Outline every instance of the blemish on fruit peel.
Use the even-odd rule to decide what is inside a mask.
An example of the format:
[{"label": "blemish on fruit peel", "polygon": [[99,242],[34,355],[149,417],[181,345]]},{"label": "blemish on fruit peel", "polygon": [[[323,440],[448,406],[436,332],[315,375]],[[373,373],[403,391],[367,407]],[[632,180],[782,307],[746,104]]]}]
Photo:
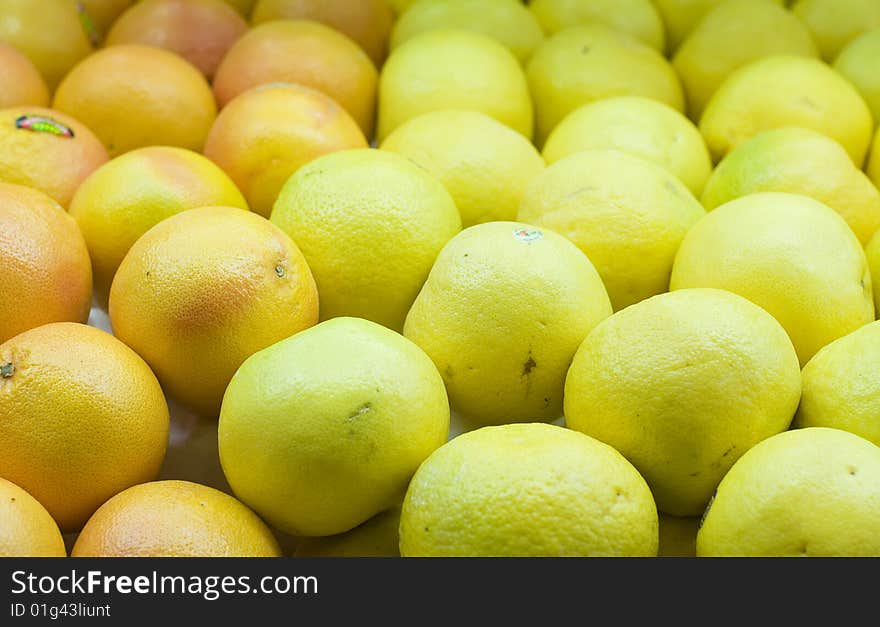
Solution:
[{"label": "blemish on fruit peel", "polygon": [[372,409],[372,402],[365,402],[352,412],[346,419],[348,421],[352,421],[361,417]]},{"label": "blemish on fruit peel", "polygon": [[10,378],[14,373],[15,368],[13,364],[10,362],[0,366],[0,376],[5,379],[6,378]]},{"label": "blemish on fruit peel", "polygon": [[280,278],[284,277],[286,273],[284,267],[281,265],[276,265],[275,270],[276,275]]},{"label": "blemish on fruit peel", "polygon": [[75,135],[73,130],[69,127],[47,116],[31,115],[24,114],[15,119],[15,128],[42,133],[47,133],[61,137],[73,138]]},{"label": "blemish on fruit peel", "polygon": [[543,235],[542,231],[537,229],[527,229],[519,228],[513,230],[513,236],[517,239],[524,242],[529,242],[542,239]]}]

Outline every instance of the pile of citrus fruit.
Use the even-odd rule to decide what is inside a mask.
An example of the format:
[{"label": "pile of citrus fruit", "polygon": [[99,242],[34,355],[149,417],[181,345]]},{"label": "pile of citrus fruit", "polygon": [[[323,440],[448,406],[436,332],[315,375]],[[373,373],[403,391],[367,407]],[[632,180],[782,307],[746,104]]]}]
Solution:
[{"label": "pile of citrus fruit", "polygon": [[0,0],[0,556],[880,556],[880,277],[880,0]]}]

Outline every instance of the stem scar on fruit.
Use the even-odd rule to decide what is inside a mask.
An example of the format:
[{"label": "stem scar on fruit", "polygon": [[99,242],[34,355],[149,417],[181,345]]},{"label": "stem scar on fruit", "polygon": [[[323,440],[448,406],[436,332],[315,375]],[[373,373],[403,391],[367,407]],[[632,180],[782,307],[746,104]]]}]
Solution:
[{"label": "stem scar on fruit", "polygon": [[13,374],[15,369],[13,363],[9,362],[0,367],[0,375],[3,378],[10,378]]}]

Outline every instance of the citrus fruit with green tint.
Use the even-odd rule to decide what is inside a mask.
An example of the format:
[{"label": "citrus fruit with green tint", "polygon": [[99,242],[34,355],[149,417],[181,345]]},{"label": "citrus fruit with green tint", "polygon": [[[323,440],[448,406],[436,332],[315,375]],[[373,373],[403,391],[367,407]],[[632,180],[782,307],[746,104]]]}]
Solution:
[{"label": "citrus fruit with green tint", "polygon": [[542,153],[547,163],[551,164],[574,153],[590,149],[615,149],[654,162],[663,167],[685,184],[692,193],[698,196],[712,171],[712,162],[701,135],[693,123],[680,112],[657,100],[632,96],[622,96],[599,100],[574,110],[557,125],[546,141]]},{"label": "citrus fruit with green tint", "polygon": [[659,519],[659,544],[658,557],[696,557],[696,537],[700,521],[700,517],[678,517],[660,514]]},{"label": "citrus fruit with green tint", "polygon": [[163,146],[154,146],[134,150],[119,156],[97,169],[79,187],[70,205],[70,214],[75,218],[88,246],[97,291],[106,299],[114,275],[125,255],[141,235],[164,219],[185,210],[205,206],[228,206],[247,209],[247,203],[230,178],[215,164],[200,154],[185,149]]},{"label": "citrus fruit with green tint", "polygon": [[12,46],[0,42],[0,109],[24,105],[39,106],[44,107],[48,106],[50,98],[48,88],[42,76],[30,60],[22,53]]},{"label": "citrus fruit with green tint", "polygon": [[179,55],[196,67],[210,80],[227,51],[248,30],[248,24],[235,9],[221,0],[141,0],[126,11],[114,22],[106,37],[105,45],[140,44],[166,49]]},{"label": "citrus fruit with green tint", "polygon": [[[673,54],[692,31],[700,22],[704,16],[723,0],[652,0],[662,19],[666,30],[668,51]],[[787,4],[784,0],[767,0],[779,5]]]},{"label": "citrus fruit with green tint", "polygon": [[107,501],[91,517],[77,538],[71,557],[279,557],[281,553],[273,533],[257,515],[233,497],[210,487],[186,481],[168,480],[146,483],[128,488]]},{"label": "citrus fruit with green tint", "polygon": [[810,30],[819,47],[823,58],[830,62],[851,41],[861,33],[880,26],[880,4],[874,0],[796,0],[792,3],[791,10],[795,16],[802,20]]},{"label": "citrus fruit with green tint", "polygon": [[85,322],[89,317],[92,289],[92,273],[86,244],[73,219],[53,200],[37,190],[17,185],[0,183],[0,296],[0,342],[4,342],[21,332],[52,322]]},{"label": "citrus fruit with green tint", "polygon": [[302,251],[315,278],[320,296],[320,315],[322,320],[340,316],[362,317],[396,330],[402,330],[405,317],[423,284],[440,250],[461,229],[461,220],[453,200],[442,184],[422,168],[403,156],[387,151],[360,149],[339,152],[322,157],[301,168],[283,187],[271,215],[272,222],[292,237]]},{"label": "citrus fruit with green tint", "polygon": [[880,310],[880,281],[874,281],[873,277],[880,277],[880,237],[877,232],[871,239],[865,247],[865,253],[867,260],[869,271],[872,278],[873,299],[875,304],[875,312]]},{"label": "citrus fruit with green tint", "polygon": [[722,481],[711,505],[705,514],[697,539],[697,556],[834,556],[880,556],[880,447],[851,433],[835,429],[808,428],[789,431],[765,440],[746,453],[731,469]]},{"label": "citrus fruit with green tint", "polygon": [[310,87],[331,97],[355,119],[366,137],[371,138],[373,134],[378,76],[378,72],[367,54],[354,42],[342,34],[323,24],[306,20],[277,20],[255,26],[231,48],[222,61],[213,82],[213,89],[219,105],[223,107],[236,96],[250,88],[259,85],[281,82],[295,83]]},{"label": "citrus fruit with green tint", "polygon": [[611,305],[598,273],[585,255],[575,245],[554,232],[515,222],[492,222],[468,228],[449,241],[439,255],[426,282],[407,315],[403,333],[429,355],[443,377],[453,409],[477,425],[554,420],[561,415],[564,377],[577,347],[597,323],[611,315]]},{"label": "citrus fruit with green tint", "polygon": [[880,23],[877,28],[866,32],[855,38],[841,51],[834,61],[832,67],[854,84],[869,107],[876,124],[880,124],[880,78],[875,70],[880,62]]},{"label": "citrus fruit with green tint", "polygon": [[331,536],[302,538],[297,545],[294,557],[399,557],[399,535],[400,507],[398,506],[376,515],[360,525],[345,533]]},{"label": "citrus fruit with green tint", "polygon": [[518,213],[518,221],[554,231],[568,238],[584,252],[596,268],[604,283],[614,309],[618,310],[653,295],[667,291],[672,264],[679,245],[687,232],[706,212],[683,183],[658,164],[615,150],[588,150],[567,157],[551,165],[529,184]]},{"label": "citrus fruit with green tint", "polygon": [[486,427],[458,436],[434,452],[420,467],[409,485],[403,505],[400,526],[400,551],[403,556],[656,556],[658,545],[657,511],[649,487],[630,463],[614,449],[583,434],[553,425],[532,423]]},{"label": "citrus fruit with green tint", "polygon": [[223,471],[235,494],[277,529],[295,535],[320,536],[344,533],[400,502],[412,475],[426,457],[448,439],[449,407],[443,381],[429,358],[415,344],[393,331],[363,319],[341,318],[321,323],[253,355],[238,369],[225,394],[219,421],[219,450]]},{"label": "citrus fruit with green tint", "polygon": [[81,22],[76,2],[67,0],[0,0],[0,41],[16,48],[27,56],[44,78],[50,90],[54,90],[65,74],[75,65],[92,52],[92,45]]},{"label": "citrus fruit with green tint", "polygon": [[587,23],[602,23],[641,41],[663,54],[666,47],[665,29],[661,18],[656,8],[650,0],[530,0],[529,7],[547,34],[552,35],[566,28]]},{"label": "citrus fruit with green tint", "polygon": [[285,183],[300,167],[322,155],[341,150],[367,147],[367,141],[353,118],[329,96],[304,86],[295,84],[267,84],[247,90],[225,106],[212,127],[206,141],[204,154],[222,168],[242,191],[252,210],[265,217],[269,216],[278,194]]},{"label": "citrus fruit with green tint", "polygon": [[423,32],[439,28],[458,28],[479,32],[494,38],[509,48],[522,63],[528,60],[536,46],[544,39],[544,32],[534,15],[518,0],[419,0],[396,20],[391,35],[390,46],[392,50],[413,37]]},{"label": "citrus fruit with green tint", "polygon": [[393,20],[393,13],[385,0],[257,0],[252,9],[251,18],[253,25],[279,19],[307,19],[325,24],[349,37],[360,45],[378,67],[383,63],[387,52],[387,44]]},{"label": "citrus fruit with green tint", "polygon": [[511,220],[515,218],[526,187],[545,167],[544,161],[533,145],[520,134],[490,117],[476,111],[442,110],[424,114],[411,119],[393,131],[379,147],[401,154],[425,169],[445,186],[456,203],[464,227],[495,220]]},{"label": "citrus fruit with green tint", "polygon": [[764,310],[734,293],[712,289],[691,289],[658,295],[618,312],[592,330],[575,355],[565,381],[565,424],[613,446],[635,466],[650,485],[660,511],[675,516],[699,516],[726,471],[745,452],[760,441],[788,428],[797,408],[801,390],[800,369],[793,345],[780,324]]},{"label": "citrus fruit with green tint", "polygon": [[241,209],[229,207],[204,207],[185,211],[163,220],[140,237],[127,253],[114,277],[109,296],[109,313],[115,335],[139,353],[151,365],[167,393],[188,408],[206,416],[216,416],[227,384],[241,363],[252,354],[316,323],[318,311],[317,290],[303,255],[289,237],[263,217]]},{"label": "citrus fruit with green tint", "polygon": [[787,331],[803,365],[822,347],[874,320],[871,276],[865,254],[858,239],[840,215],[820,202],[805,196],[778,192],[762,192],[733,200],[713,210],[686,234],[676,257],[669,289],[708,287],[728,290],[747,298],[772,314]]},{"label": "citrus fruit with green tint", "polygon": [[797,127],[783,127],[761,132],[740,144],[719,163],[709,179],[701,198],[704,207],[709,210],[736,198],[759,192],[787,192],[811,197],[829,206],[842,216],[864,245],[880,226],[880,192],[860,169],[855,166],[842,146],[826,135],[809,129]]},{"label": "citrus fruit with green tint", "polygon": [[0,145],[4,146],[0,154],[0,181],[29,187],[41,191],[66,208],[79,185],[98,167],[108,160],[108,154],[101,142],[85,125],[70,116],[55,110],[33,106],[19,106],[0,110]]},{"label": "citrus fruit with green tint", "polygon": [[169,435],[169,413],[161,387],[146,363],[130,348],[106,332],[82,324],[65,322],[44,325],[24,332],[0,345],[0,475],[28,492],[47,509],[64,533],[78,531],[89,517],[106,500],[123,489],[155,478],[161,467]]},{"label": "citrus fruit with green tint", "polygon": [[877,375],[880,369],[880,322],[874,322],[864,326],[824,347],[803,368],[803,391],[800,405],[794,423],[798,427],[824,427],[840,429],[854,433],[880,446],[880,379]]},{"label": "citrus fruit with green tint", "polygon": [[869,177],[878,189],[880,189],[880,132],[877,132],[873,142],[869,159],[866,170]]},{"label": "citrus fruit with green tint", "polygon": [[748,63],[729,75],[709,101],[698,124],[715,162],[744,141],[762,131],[785,126],[800,126],[826,134],[844,147],[857,167],[862,166],[870,143],[873,125],[870,111],[854,86],[831,68],[817,59],[787,55],[776,55]]},{"label": "citrus fruit with green tint", "polygon": [[67,553],[60,530],[48,511],[34,498],[14,483],[0,477],[0,516],[4,522],[0,531],[0,557],[66,557]]},{"label": "citrus fruit with green tint", "polygon": [[639,96],[656,99],[682,111],[684,107],[684,97],[679,79],[669,62],[655,49],[600,22],[570,27],[551,36],[536,49],[525,69],[536,111],[536,143],[541,146],[557,124],[578,107],[600,99],[617,96]]},{"label": "citrus fruit with green tint", "polygon": [[82,61],[65,76],[54,95],[53,108],[82,120],[101,140],[112,157],[136,148],[155,145],[167,145],[201,151],[208,132],[216,116],[216,105],[209,85],[199,70],[176,54],[159,48],[137,44],[125,44],[103,48]]},{"label": "citrus fruit with green tint", "polygon": [[406,11],[416,0],[386,0],[386,2],[392,9],[395,15],[399,17],[402,13]]},{"label": "citrus fruit with green tint", "polygon": [[693,119],[698,120],[714,92],[732,72],[753,60],[780,54],[800,55],[807,57],[818,57],[818,52],[808,29],[784,7],[765,0],[725,0],[708,12],[678,49],[672,62],[682,81],[687,100],[688,113]]},{"label": "citrus fruit with green tint", "polygon": [[466,109],[484,113],[531,139],[533,130],[533,110],[528,86],[518,59],[505,46],[487,35],[462,29],[435,29],[413,37],[395,49],[381,70],[379,82],[378,121],[377,139],[381,142],[396,128],[412,118],[425,113],[442,109]]}]

